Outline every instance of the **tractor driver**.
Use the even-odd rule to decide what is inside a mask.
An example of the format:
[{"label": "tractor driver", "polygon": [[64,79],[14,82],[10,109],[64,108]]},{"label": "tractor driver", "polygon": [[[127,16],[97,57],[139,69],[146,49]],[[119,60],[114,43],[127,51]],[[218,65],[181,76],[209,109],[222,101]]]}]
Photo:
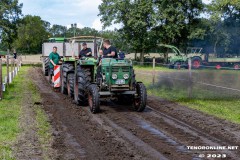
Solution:
[{"label": "tractor driver", "polygon": [[88,49],[87,44],[88,43],[84,42],[82,44],[83,49],[81,50],[79,55],[79,59],[82,57],[92,57],[92,52],[91,48],[89,48]]},{"label": "tractor driver", "polygon": [[103,54],[103,58],[118,58],[117,51],[115,47],[111,46],[111,44],[109,40],[104,40],[103,46],[104,46]]}]

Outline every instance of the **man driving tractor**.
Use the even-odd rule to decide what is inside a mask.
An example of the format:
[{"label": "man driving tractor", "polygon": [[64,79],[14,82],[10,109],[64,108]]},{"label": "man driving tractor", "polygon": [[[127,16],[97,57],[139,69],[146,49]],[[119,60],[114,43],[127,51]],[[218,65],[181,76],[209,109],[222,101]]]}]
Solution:
[{"label": "man driving tractor", "polygon": [[89,48],[88,49],[87,44],[88,43],[84,42],[82,44],[83,49],[81,50],[79,55],[79,59],[82,57],[92,57],[92,52],[91,48]]},{"label": "man driving tractor", "polygon": [[97,78],[98,80],[102,78],[101,73],[101,62],[102,58],[118,58],[118,56],[117,51],[115,47],[111,46],[111,44],[109,40],[104,40],[103,44],[104,50],[100,50],[99,52],[100,56],[98,60],[97,76]]},{"label": "man driving tractor", "polygon": [[103,58],[118,58],[117,51],[115,47],[111,46],[111,44],[109,40],[104,40],[103,46],[104,46],[103,54]]}]

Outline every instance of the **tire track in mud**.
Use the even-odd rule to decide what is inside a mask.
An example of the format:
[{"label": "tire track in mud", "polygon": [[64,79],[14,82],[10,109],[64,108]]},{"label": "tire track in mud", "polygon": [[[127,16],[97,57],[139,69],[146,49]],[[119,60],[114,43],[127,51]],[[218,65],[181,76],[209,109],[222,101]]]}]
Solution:
[{"label": "tire track in mud", "polygon": [[[114,105],[103,106],[104,112],[100,115],[102,118],[107,117],[119,125],[123,128],[125,128],[157,150],[167,154],[169,150],[170,151],[167,157],[171,159],[199,159],[198,155],[203,153],[220,154],[218,153],[227,154],[227,159],[236,159],[240,156],[239,151],[220,150],[214,151],[215,150],[208,151],[204,151],[188,150],[186,146],[223,146],[234,145],[235,142],[229,143],[223,139],[216,138],[198,128],[193,127],[185,123],[170,116],[162,114],[156,110],[150,108],[149,106],[144,113],[137,113],[133,111],[128,107],[120,105]],[[167,142],[167,146],[163,145]],[[149,132],[147,135],[145,131]],[[148,135],[148,138],[144,137]],[[159,142],[157,144],[153,142]],[[160,147],[164,146],[164,148]]]},{"label": "tire track in mud", "polygon": [[[218,151],[205,151],[187,150],[186,146],[225,145],[233,145],[237,143],[239,139],[235,136],[227,139],[226,135],[234,135],[225,129],[226,136],[214,138],[214,131],[209,131],[208,120],[212,122],[211,125],[216,127],[217,121],[213,121],[213,117],[201,114],[202,118],[207,118],[203,123],[198,116],[189,118],[184,112],[190,112],[194,115],[195,111],[187,108],[185,108],[179,113],[173,109],[173,104],[177,109],[181,106],[171,102],[159,102],[159,99],[150,97],[149,101],[149,105],[143,113],[137,113],[130,107],[116,104],[111,102],[106,104],[104,102],[101,107],[102,111],[96,115],[92,115],[87,107],[82,108],[72,104],[69,97],[53,92],[47,83],[45,79],[41,74],[40,69],[37,69],[35,74],[37,75],[34,79],[42,95],[46,111],[50,118],[52,126],[56,130],[54,134],[56,139],[54,147],[58,150],[60,159],[66,159],[66,157],[72,157],[68,159],[171,159],[198,160],[199,153],[221,153]],[[239,152],[230,152],[229,150],[228,155],[231,155],[233,160],[240,156]],[[235,130],[237,136],[237,126],[233,126]],[[222,129],[219,127],[216,132]],[[198,122],[194,125],[191,123]],[[231,128],[232,124],[228,124]],[[187,121],[188,117],[190,121]]]},{"label": "tire track in mud", "polygon": [[137,150],[135,146],[129,143],[123,138],[116,133],[115,129],[109,130],[105,129],[90,117],[93,115],[89,113],[74,104],[72,104],[70,98],[60,93],[53,92],[46,80],[41,74],[40,69],[35,69],[31,71],[33,81],[34,81],[37,86],[41,94],[43,106],[50,119],[50,123],[55,130],[53,134],[55,141],[52,147],[58,151],[58,159],[115,159],[152,159],[152,156],[150,156],[141,151]]}]

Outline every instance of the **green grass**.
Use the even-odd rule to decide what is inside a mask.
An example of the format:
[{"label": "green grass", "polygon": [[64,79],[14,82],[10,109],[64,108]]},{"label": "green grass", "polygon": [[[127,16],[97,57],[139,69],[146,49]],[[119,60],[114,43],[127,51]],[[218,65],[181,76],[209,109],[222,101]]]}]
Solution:
[{"label": "green grass", "polygon": [[3,78],[3,80],[6,75],[7,71],[7,70],[6,66],[2,66],[2,70]]},{"label": "green grass", "polygon": [[[10,160],[15,159],[13,152],[13,146],[16,141],[17,136],[21,133],[21,129],[19,127],[19,119],[22,113],[21,109],[25,99],[23,96],[26,91],[30,93],[29,102],[27,103],[41,102],[41,98],[39,93],[36,88],[36,87],[30,79],[26,77],[26,75],[30,67],[22,67],[19,73],[15,78],[13,82],[9,87],[5,93],[4,91],[4,97],[2,101],[0,101],[0,159]],[[48,156],[46,151],[50,148],[51,135],[50,130],[51,128],[47,116],[43,110],[40,105],[34,105],[33,110],[36,116],[35,118],[36,122],[37,134],[36,132],[38,138],[44,159],[50,159]]]},{"label": "green grass", "polygon": [[[153,66],[151,65],[144,65],[146,66],[138,65],[134,65],[134,69],[140,71],[140,70],[143,71],[153,71]],[[171,69],[170,69],[166,67],[160,66],[156,66],[155,69],[155,71],[165,71],[170,72],[175,70]]]},{"label": "green grass", "polygon": [[[7,67],[5,65],[3,66],[2,67],[3,80],[4,82],[4,78],[7,74]],[[11,71],[11,67],[9,67],[9,73]]]},{"label": "green grass", "polygon": [[[34,106],[34,110],[36,117],[36,123],[38,139],[42,150],[42,154],[45,160],[46,159],[50,159],[50,158],[47,151],[51,146],[50,147],[50,143],[52,140],[51,131],[51,127],[48,121],[48,118],[46,114],[41,106],[42,105],[36,105]],[[40,94],[37,89],[35,85],[31,82],[32,83],[29,86],[30,91],[31,89],[32,95],[33,102],[41,102],[41,98]]]},{"label": "green grass", "polygon": [[14,83],[10,84],[9,89],[8,87],[7,92],[4,92],[4,97],[2,101],[0,101],[0,159],[14,159],[13,155],[12,154],[12,149],[11,147],[15,140],[20,130],[18,124],[19,117],[21,113],[21,106],[23,99],[22,94],[26,88],[21,84],[28,82],[24,79],[24,75],[26,75],[28,68],[26,67],[22,67],[21,70],[18,75],[14,80]]},{"label": "green grass", "polygon": [[[138,81],[142,81],[146,86],[148,91],[148,95],[151,95],[163,98],[172,101],[176,102],[180,104],[203,112],[220,118],[228,120],[232,122],[240,124],[240,101],[239,96],[234,97],[230,95],[221,95],[216,92],[211,91],[207,90],[207,91],[202,89],[198,86],[194,86],[193,91],[193,98],[188,98],[188,92],[187,88],[185,88],[179,84],[178,83],[180,82],[174,82],[174,86],[172,88],[152,86],[152,75],[146,76],[148,75],[141,74],[142,69],[140,68],[135,68],[137,74],[138,71],[140,73],[136,75],[136,77]],[[234,73],[236,76],[240,73],[236,73],[236,71],[230,71],[230,73]],[[216,72],[218,71],[214,71],[212,72]]]}]

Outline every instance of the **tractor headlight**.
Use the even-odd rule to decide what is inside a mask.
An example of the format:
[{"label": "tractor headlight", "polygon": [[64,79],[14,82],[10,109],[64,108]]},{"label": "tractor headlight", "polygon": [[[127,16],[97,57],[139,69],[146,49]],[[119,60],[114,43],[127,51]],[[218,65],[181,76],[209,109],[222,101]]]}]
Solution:
[{"label": "tractor headlight", "polygon": [[124,74],[123,77],[125,79],[129,79],[129,74]]},{"label": "tractor headlight", "polygon": [[117,79],[117,74],[113,73],[112,75],[112,79],[115,79],[113,80]]}]

